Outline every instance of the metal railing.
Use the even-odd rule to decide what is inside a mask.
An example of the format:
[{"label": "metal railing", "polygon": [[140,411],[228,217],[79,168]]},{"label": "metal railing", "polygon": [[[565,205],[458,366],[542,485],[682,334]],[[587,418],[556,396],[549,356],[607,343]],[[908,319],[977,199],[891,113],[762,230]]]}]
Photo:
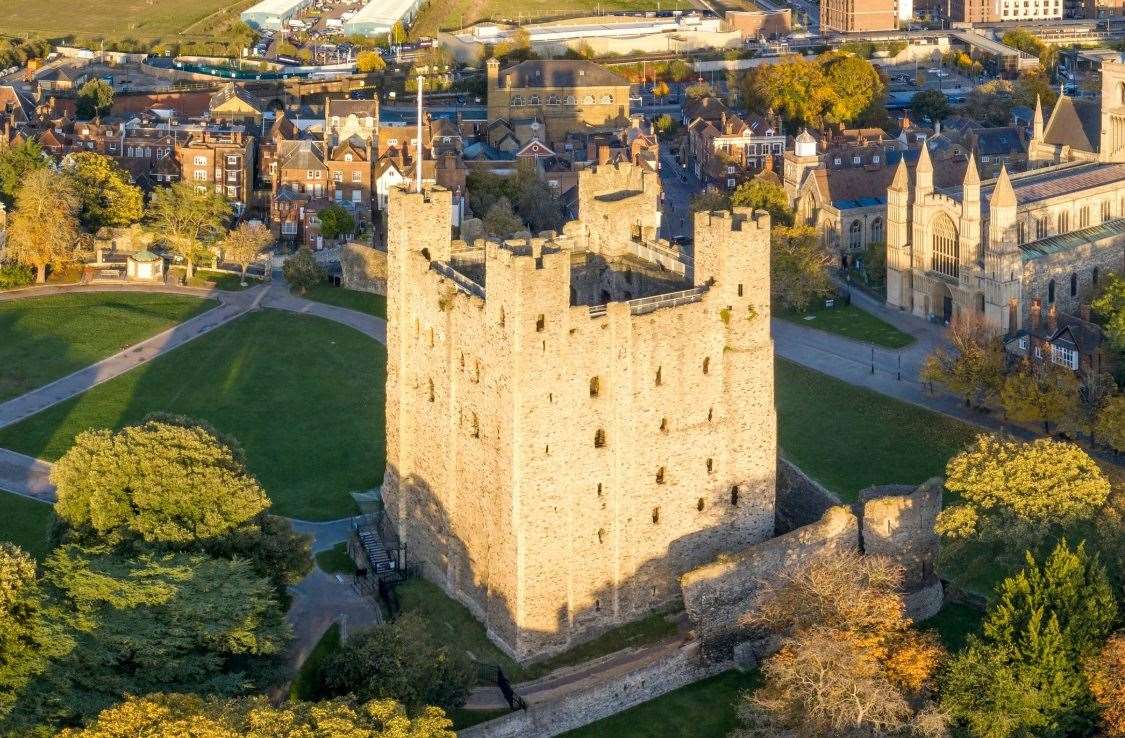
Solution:
[{"label": "metal railing", "polygon": [[[634,299],[627,301],[631,314],[636,315],[644,314],[665,307],[671,307],[700,301],[709,288],[705,285],[685,290]],[[607,304],[588,306],[590,318],[603,317],[607,312]]]},{"label": "metal railing", "polygon": [[485,289],[480,285],[458,272],[447,264],[435,261],[430,261],[431,268],[443,276],[449,279],[462,291],[485,300]]}]

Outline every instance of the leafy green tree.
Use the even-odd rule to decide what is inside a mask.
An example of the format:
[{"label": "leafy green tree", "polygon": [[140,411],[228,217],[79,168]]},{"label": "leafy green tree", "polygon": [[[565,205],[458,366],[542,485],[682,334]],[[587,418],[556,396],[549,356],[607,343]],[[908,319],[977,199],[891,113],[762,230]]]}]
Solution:
[{"label": "leafy green tree", "polygon": [[827,271],[830,258],[820,242],[819,236],[812,226],[781,226],[771,230],[771,294],[774,304],[785,310],[806,309],[814,300],[821,299],[832,293],[833,287]]},{"label": "leafy green tree", "polygon": [[475,683],[475,673],[465,653],[437,642],[422,619],[416,614],[408,613],[393,621],[353,635],[342,649],[324,663],[320,673],[321,684],[328,695],[354,694],[360,700],[393,699],[403,703],[410,712],[426,704],[451,709],[463,705]]},{"label": "leafy green tree", "polygon": [[144,551],[134,555],[63,544],[45,562],[44,580],[55,602],[56,616],[75,643],[67,654],[54,659],[45,683],[31,685],[13,711],[37,722],[69,722],[92,715],[126,696],[164,691],[194,691],[206,694],[233,695],[273,685],[284,675],[278,661],[291,635],[271,582],[254,574],[247,560],[225,560],[188,552],[162,553]]},{"label": "leafy green tree", "polygon": [[249,265],[256,260],[273,241],[272,232],[262,224],[243,222],[235,229],[228,232],[221,245],[223,258],[238,265],[241,269],[241,284],[246,285],[246,271]]},{"label": "leafy green tree", "polygon": [[112,86],[103,79],[92,79],[83,84],[77,95],[77,112],[79,117],[84,119],[99,118],[101,114],[109,110],[112,106],[114,98],[114,91]]},{"label": "leafy green tree", "polygon": [[63,171],[70,180],[81,204],[79,219],[86,230],[95,231],[104,226],[125,226],[138,222],[143,216],[143,196],[140,188],[131,183],[129,175],[112,159],[94,152],[80,152],[66,156],[63,163]]},{"label": "leafy green tree", "polygon": [[519,162],[514,180],[515,192],[514,208],[524,222],[536,233],[548,230],[559,230],[565,221],[561,201],[540,175],[534,163],[529,160]]},{"label": "leafy green tree", "polygon": [[1094,460],[1078,445],[1044,438],[1026,442],[998,436],[981,434],[969,448],[953,457],[947,464],[945,487],[958,496],[959,502],[943,510],[938,516],[936,528],[941,535],[951,538],[971,538],[990,528],[1007,528],[1011,522],[1018,522],[1041,529],[1051,524],[1065,524],[1089,518],[1105,503],[1110,491],[1110,483]]},{"label": "leafy green tree", "polygon": [[488,234],[502,238],[506,238],[517,232],[525,229],[524,223],[515,213],[510,202],[507,197],[501,196],[490,208],[483,219],[483,226]]},{"label": "leafy green tree", "polygon": [[[993,79],[973,89],[967,97],[964,108],[979,120],[990,125],[1000,126],[1008,123],[1013,106],[1023,103],[1016,101],[1016,85],[1011,81],[1003,79]],[[1030,103],[1034,107],[1034,99]]]},{"label": "leafy green tree", "polygon": [[[792,126],[820,126],[830,115],[834,108],[840,101],[836,92],[818,62],[794,55],[785,57],[780,63],[758,66],[745,76],[743,82],[743,96],[750,107],[761,112],[772,110],[779,114]],[[848,111],[847,104],[840,111]]]},{"label": "leafy green tree", "polygon": [[349,736],[353,738],[455,738],[451,722],[439,708],[428,707],[412,717],[394,700],[375,700],[364,703],[341,699],[313,703],[289,701],[275,707],[263,696],[232,699],[199,697],[193,694],[156,694],[145,697],[128,697],[124,703],[104,710],[87,727],[64,730],[57,738],[121,738],[126,735],[141,738],[181,738],[188,735],[198,738],[310,738],[314,736]]},{"label": "leafy green tree", "polygon": [[356,232],[356,222],[350,213],[340,205],[332,204],[320,211],[317,215],[320,225],[320,234],[327,239],[336,239]]},{"label": "leafy green tree", "polygon": [[147,213],[147,219],[152,228],[163,237],[171,248],[185,260],[188,281],[193,278],[195,262],[203,256],[206,246],[215,243],[226,234],[225,225],[231,214],[231,204],[220,194],[207,189],[201,191],[189,182],[180,180],[169,187],[157,187],[152,194]]},{"label": "leafy green tree", "polygon": [[9,713],[15,701],[38,675],[45,671],[52,656],[56,655],[60,647],[65,647],[64,639],[45,620],[43,596],[39,583],[34,559],[15,545],[0,541],[0,725]]},{"label": "leafy green tree", "polygon": [[693,212],[714,212],[724,210],[729,210],[731,206],[730,197],[723,192],[714,187],[710,187],[693,196],[691,200],[691,208]]},{"label": "leafy green tree", "polygon": [[1093,426],[1093,433],[1097,440],[1107,445],[1117,453],[1125,452],[1125,395],[1119,394],[1107,400],[1099,410]]},{"label": "leafy green tree", "polygon": [[1026,569],[1002,582],[997,601],[988,611],[981,636],[971,635],[966,648],[954,657],[945,679],[941,704],[971,735],[983,738],[1004,738],[1035,735],[1051,738],[1085,734],[1092,727],[1097,711],[1082,669],[1082,662],[1096,653],[1111,631],[1118,609],[1104,568],[1095,556],[1087,555],[1083,543],[1073,550],[1062,541],[1041,566],[1028,554]]},{"label": "leafy green tree", "polygon": [[1118,351],[1125,352],[1125,276],[1111,273],[1097,296],[1091,303],[1091,307],[1096,316],[1103,326],[1106,334],[1112,344]]},{"label": "leafy green tree", "polygon": [[1057,59],[1057,48],[1042,41],[1036,36],[1026,29],[1016,28],[1003,34],[1000,41],[1006,45],[1025,52],[1038,58],[1042,67],[1046,69],[1051,69]]},{"label": "leafy green tree", "polygon": [[946,95],[939,90],[925,90],[915,94],[911,100],[911,112],[918,118],[926,118],[936,121],[942,120],[950,115],[951,109]]},{"label": "leafy green tree", "polygon": [[1057,88],[1052,85],[1048,73],[1041,67],[1022,72],[1016,81],[1015,90],[1013,98],[1016,104],[1034,108],[1037,98],[1045,109],[1053,107],[1057,100]]},{"label": "leafy green tree", "polygon": [[1092,443],[1096,442],[1095,427],[1103,408],[1111,399],[1117,391],[1117,386],[1112,375],[1104,372],[1095,372],[1084,367],[1079,370],[1077,402],[1071,416],[1063,418],[1061,427],[1069,434],[1076,436],[1082,433],[1087,434]]},{"label": "leafy green tree", "polygon": [[310,288],[324,281],[326,275],[324,269],[315,259],[309,247],[302,246],[295,255],[286,259],[283,264],[283,276],[290,286],[303,294]]},{"label": "leafy green tree", "polygon": [[675,135],[679,127],[676,121],[669,114],[663,114],[654,121],[653,125],[654,129],[659,136],[666,137],[671,137]]},{"label": "leafy green tree", "polygon": [[1051,422],[1059,423],[1075,416],[1078,406],[1079,384],[1073,372],[1053,363],[1032,363],[1025,360],[1018,370],[1007,376],[1000,392],[1000,400],[1007,417],[1015,422],[1032,423],[1043,422],[1045,433],[1049,433]]},{"label": "leafy green tree", "polygon": [[17,192],[29,174],[38,169],[45,169],[48,165],[48,161],[38,143],[29,139],[22,143],[0,147],[0,194],[8,205],[13,203]]},{"label": "leafy green tree", "polygon": [[38,283],[45,283],[47,268],[67,261],[72,257],[79,235],[77,215],[80,205],[71,183],[66,177],[48,169],[36,169],[27,174],[16,195],[15,208],[8,223],[6,247],[7,256],[15,261],[36,268]]},{"label": "leafy green tree", "polygon": [[731,196],[731,206],[736,207],[742,207],[767,210],[771,217],[771,223],[775,225],[790,225],[792,221],[792,212],[789,205],[789,199],[784,190],[778,185],[771,182],[759,179],[751,179],[739,185]]},{"label": "leafy green tree", "polygon": [[356,58],[357,71],[361,73],[369,73],[386,70],[386,64],[382,56],[377,51],[361,51]]},{"label": "leafy green tree", "polygon": [[819,62],[826,81],[833,91],[835,99],[826,117],[831,123],[849,124],[858,119],[862,113],[873,105],[885,99],[885,85],[873,65],[863,58],[838,52],[834,52],[823,55]]},{"label": "leafy green tree", "polygon": [[149,421],[117,431],[89,430],[78,435],[72,448],[55,464],[50,477],[57,487],[56,515],[78,531],[90,530],[106,541],[135,536],[149,543],[185,544],[223,536],[265,511],[270,502],[257,481],[246,472],[244,453],[234,442],[221,437],[208,427],[165,419]]},{"label": "leafy green tree", "polygon": [[514,181],[511,177],[502,177],[490,172],[472,172],[467,176],[466,183],[470,208],[477,217],[484,217],[502,196],[511,202],[516,196]]},{"label": "leafy green tree", "polygon": [[940,346],[928,355],[923,362],[920,378],[926,382],[937,382],[963,398],[966,406],[981,406],[998,393],[1002,385],[1005,361],[1002,343],[985,322],[974,314],[959,315],[952,323],[949,332],[950,347]]}]

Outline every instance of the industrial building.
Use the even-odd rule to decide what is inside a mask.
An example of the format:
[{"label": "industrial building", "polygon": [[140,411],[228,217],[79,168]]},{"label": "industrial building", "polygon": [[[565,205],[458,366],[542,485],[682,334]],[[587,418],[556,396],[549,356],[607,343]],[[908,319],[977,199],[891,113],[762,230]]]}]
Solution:
[{"label": "industrial building", "polygon": [[344,24],[344,32],[349,35],[375,36],[388,33],[400,21],[405,27],[412,21],[422,3],[422,0],[371,0],[364,7]]},{"label": "industrial building", "polygon": [[312,5],[315,0],[263,0],[240,14],[241,20],[254,29],[279,30],[302,10]]}]

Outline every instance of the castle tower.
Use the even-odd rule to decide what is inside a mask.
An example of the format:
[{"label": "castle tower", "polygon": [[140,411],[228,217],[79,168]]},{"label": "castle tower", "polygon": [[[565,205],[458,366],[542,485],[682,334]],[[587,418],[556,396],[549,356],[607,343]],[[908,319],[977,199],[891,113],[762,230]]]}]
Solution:
[{"label": "castle tower", "polygon": [[696,287],[687,282],[637,300],[578,305],[571,288],[578,264],[609,257],[611,241],[632,242],[637,206],[650,198],[634,189],[610,193],[611,178],[630,188],[640,174],[622,166],[613,174],[582,171],[580,181],[580,212],[601,222],[594,230],[606,251],[589,251],[590,224],[568,224],[562,236],[451,245],[448,192],[394,193],[389,203],[387,447],[383,502],[413,564],[471,610],[499,646],[520,660],[556,652],[680,599],[678,576],[714,557],[769,537],[773,529],[776,446],[769,291],[769,217],[762,211],[699,215],[696,221]]},{"label": "castle tower", "polygon": [[912,256],[910,223],[911,198],[909,176],[905,159],[900,159],[887,193],[887,255],[886,259],[887,277],[887,304],[908,311],[912,310],[912,297],[913,293],[911,267]]}]

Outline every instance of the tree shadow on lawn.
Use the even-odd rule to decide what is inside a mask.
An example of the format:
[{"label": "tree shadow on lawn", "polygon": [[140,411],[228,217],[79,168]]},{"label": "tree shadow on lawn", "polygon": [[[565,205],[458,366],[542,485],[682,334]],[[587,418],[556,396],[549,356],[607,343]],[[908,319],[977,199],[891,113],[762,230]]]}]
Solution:
[{"label": "tree shadow on lawn", "polygon": [[246,315],[101,385],[0,432],[0,446],[54,461],[67,451],[78,433],[89,428],[118,428],[139,422],[151,412],[166,412],[199,418],[238,440],[246,452],[248,469],[258,478],[274,503],[274,513],[313,520],[335,519],[356,513],[350,492],[378,485],[385,465],[383,433],[386,348],[355,330],[317,317],[265,310]]}]

